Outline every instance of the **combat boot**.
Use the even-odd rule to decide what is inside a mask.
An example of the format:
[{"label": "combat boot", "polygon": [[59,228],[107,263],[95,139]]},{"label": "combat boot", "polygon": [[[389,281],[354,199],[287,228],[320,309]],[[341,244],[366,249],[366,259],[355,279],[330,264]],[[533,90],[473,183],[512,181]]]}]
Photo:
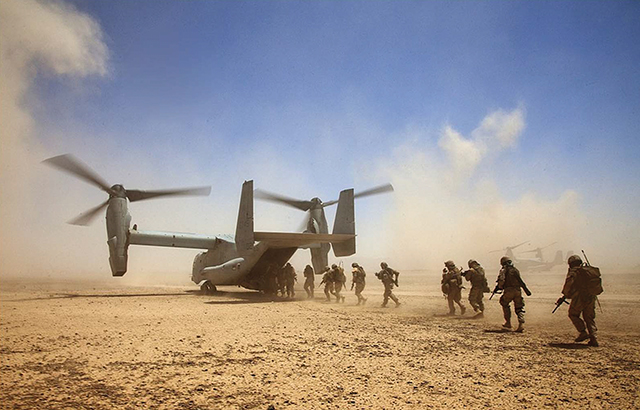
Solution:
[{"label": "combat boot", "polygon": [[574,341],[577,343],[582,342],[590,338],[589,334],[585,331],[582,331],[576,338]]},{"label": "combat boot", "polygon": [[515,332],[522,333],[524,330],[523,323],[520,322],[516,330],[515,331]]},{"label": "combat boot", "polygon": [[506,329],[511,329],[512,327],[511,323],[509,322],[511,321],[507,321],[501,326]]},{"label": "combat boot", "polygon": [[394,302],[396,303],[395,307],[397,308],[400,307],[401,303],[398,301]]},{"label": "combat boot", "polygon": [[598,347],[599,345],[595,336],[591,336],[589,341],[588,344],[590,346],[594,347]]}]

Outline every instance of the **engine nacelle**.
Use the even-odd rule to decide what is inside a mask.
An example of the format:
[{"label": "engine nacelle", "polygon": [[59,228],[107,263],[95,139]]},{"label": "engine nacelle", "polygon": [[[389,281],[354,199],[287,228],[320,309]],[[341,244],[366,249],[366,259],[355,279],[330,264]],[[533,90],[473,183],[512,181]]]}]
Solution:
[{"label": "engine nacelle", "polygon": [[107,234],[108,238],[107,242],[109,249],[109,260],[112,273],[113,276],[122,276],[127,272],[128,252],[128,235],[131,219],[128,209],[127,198],[112,197],[109,201],[106,214],[106,220]]}]

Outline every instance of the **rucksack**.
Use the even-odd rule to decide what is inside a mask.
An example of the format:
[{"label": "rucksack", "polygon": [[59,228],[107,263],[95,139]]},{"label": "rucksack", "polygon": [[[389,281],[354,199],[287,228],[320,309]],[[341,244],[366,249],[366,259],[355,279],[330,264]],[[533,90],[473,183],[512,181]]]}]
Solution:
[{"label": "rucksack", "polygon": [[599,295],[603,292],[602,281],[600,271],[598,267],[585,265],[587,266],[581,266],[580,270],[581,282],[583,282],[584,288],[589,295],[595,296]]}]

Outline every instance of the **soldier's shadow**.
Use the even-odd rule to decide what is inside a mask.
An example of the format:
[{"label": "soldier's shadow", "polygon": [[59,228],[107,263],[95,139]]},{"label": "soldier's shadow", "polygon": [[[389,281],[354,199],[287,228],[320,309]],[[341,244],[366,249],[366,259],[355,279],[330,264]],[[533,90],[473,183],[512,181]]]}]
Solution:
[{"label": "soldier's shadow", "polygon": [[586,344],[574,343],[568,343],[552,342],[547,344],[547,346],[555,348],[574,350],[584,349],[588,349],[590,347]]}]

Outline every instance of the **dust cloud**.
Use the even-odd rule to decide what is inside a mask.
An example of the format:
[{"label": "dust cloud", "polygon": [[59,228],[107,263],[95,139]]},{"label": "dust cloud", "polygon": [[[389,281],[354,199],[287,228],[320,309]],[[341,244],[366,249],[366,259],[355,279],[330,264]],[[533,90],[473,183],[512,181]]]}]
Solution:
[{"label": "dust cloud", "polygon": [[[467,138],[448,124],[441,129],[437,148],[421,142],[428,138],[418,130],[405,135],[405,143],[397,148],[394,156],[377,173],[387,175],[395,187],[393,210],[384,217],[385,235],[390,257],[409,269],[440,269],[445,260],[452,259],[464,265],[468,259],[473,258],[486,265],[496,265],[505,247],[528,241],[530,249],[556,242],[562,250],[575,249],[578,230],[584,218],[579,206],[580,198],[578,192],[568,189],[555,199],[542,198],[534,192],[529,192],[519,198],[508,200],[495,180],[486,175],[478,175],[478,168],[490,168],[517,143],[526,126],[524,108],[520,107],[508,112],[500,110],[488,114]],[[550,249],[549,255],[553,255],[556,249]]]},{"label": "dust cloud", "polygon": [[39,127],[47,127],[47,124],[36,124],[32,112],[38,101],[33,89],[36,77],[42,75],[59,76],[70,81],[77,80],[90,76],[105,76],[108,72],[108,53],[100,27],[96,21],[64,2],[2,1],[0,5],[0,85],[0,135],[3,145],[0,155],[0,256],[2,262],[2,273],[8,272],[19,273],[41,271],[49,265],[38,260],[52,261],[64,259],[63,255],[50,252],[50,244],[66,240],[63,236],[64,230],[56,230],[49,221],[54,218],[56,206],[46,207],[50,202],[38,203],[43,198],[52,199],[61,195],[42,183],[39,162],[51,154],[45,150],[34,134]]}]

